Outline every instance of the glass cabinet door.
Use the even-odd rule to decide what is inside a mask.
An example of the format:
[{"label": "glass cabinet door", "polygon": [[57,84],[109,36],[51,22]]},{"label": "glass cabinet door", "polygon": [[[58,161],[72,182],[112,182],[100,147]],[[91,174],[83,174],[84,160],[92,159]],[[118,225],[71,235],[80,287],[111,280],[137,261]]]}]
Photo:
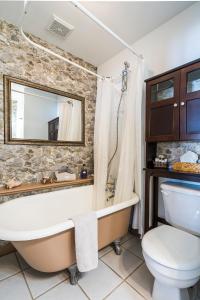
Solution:
[{"label": "glass cabinet door", "polygon": [[200,97],[200,62],[196,63],[195,63],[186,67],[181,70],[181,96],[182,100],[184,100],[198,98]]},{"label": "glass cabinet door", "polygon": [[153,78],[147,82],[147,111],[146,118],[147,116],[146,127],[146,137],[147,141],[151,142],[160,141],[173,141],[179,139],[179,107],[180,75],[180,71],[176,71],[168,74],[164,74],[161,76]]},{"label": "glass cabinet door", "polygon": [[191,93],[195,92],[200,91],[200,68],[198,69],[197,69],[187,73],[187,93]]},{"label": "glass cabinet door", "polygon": [[200,140],[200,62],[198,62],[185,67],[181,71],[181,88],[180,109],[180,140]]},{"label": "glass cabinet door", "polygon": [[170,80],[163,81],[155,84],[151,86],[151,102],[154,102],[163,101],[167,99],[174,98],[174,80],[172,79],[168,79]]}]

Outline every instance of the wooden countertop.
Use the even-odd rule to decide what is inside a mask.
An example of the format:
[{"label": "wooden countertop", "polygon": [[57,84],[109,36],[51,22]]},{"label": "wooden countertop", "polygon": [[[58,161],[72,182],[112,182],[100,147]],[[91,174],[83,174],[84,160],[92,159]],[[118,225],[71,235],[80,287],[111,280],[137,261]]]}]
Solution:
[{"label": "wooden countertop", "polygon": [[200,182],[200,174],[196,173],[182,172],[169,169],[161,168],[144,168],[144,171],[148,173],[151,176],[162,177],[178,179],[193,181]]},{"label": "wooden countertop", "polygon": [[66,181],[50,183],[45,184],[39,183],[25,183],[17,187],[11,189],[7,189],[3,187],[1,188],[0,189],[0,196],[7,196],[22,193],[36,191],[55,188],[71,186],[78,186],[82,185],[93,184],[93,177],[90,177],[86,179],[78,179],[70,181]]}]

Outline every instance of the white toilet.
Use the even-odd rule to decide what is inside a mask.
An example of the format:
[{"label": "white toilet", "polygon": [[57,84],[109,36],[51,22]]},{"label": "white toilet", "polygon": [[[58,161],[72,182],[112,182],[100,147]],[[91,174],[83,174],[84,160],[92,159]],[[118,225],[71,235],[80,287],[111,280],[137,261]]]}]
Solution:
[{"label": "white toilet", "polygon": [[163,196],[165,212],[165,220],[173,226],[163,225],[151,230],[144,235],[142,242],[143,255],[147,266],[150,271],[155,278],[152,296],[153,300],[189,300],[188,288],[196,284],[200,278],[200,238],[196,235],[200,236],[200,186],[189,184],[166,182],[161,185],[161,191]]}]

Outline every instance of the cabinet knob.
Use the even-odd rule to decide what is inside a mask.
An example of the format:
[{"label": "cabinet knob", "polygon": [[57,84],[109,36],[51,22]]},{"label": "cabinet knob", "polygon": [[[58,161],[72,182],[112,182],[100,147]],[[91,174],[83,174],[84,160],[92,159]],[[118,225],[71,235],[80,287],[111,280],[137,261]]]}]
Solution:
[{"label": "cabinet knob", "polygon": [[178,107],[178,104],[176,103],[175,102],[173,106],[175,107]]},{"label": "cabinet knob", "polygon": [[183,105],[184,107],[185,103],[183,101],[180,103],[182,107]]}]

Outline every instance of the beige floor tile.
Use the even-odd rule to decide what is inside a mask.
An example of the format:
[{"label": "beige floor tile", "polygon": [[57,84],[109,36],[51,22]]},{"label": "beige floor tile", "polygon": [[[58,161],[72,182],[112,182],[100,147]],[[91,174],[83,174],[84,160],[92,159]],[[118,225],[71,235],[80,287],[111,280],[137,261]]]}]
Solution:
[{"label": "beige floor tile", "polygon": [[102,261],[104,262],[118,274],[124,279],[130,274],[141,264],[142,264],[142,260],[137,257],[130,252],[130,251],[123,249],[122,250],[122,254],[120,255],[116,255],[114,251],[110,252],[101,258]]},{"label": "beige floor tile", "polygon": [[110,294],[106,299],[107,300],[146,300],[132,288],[126,283],[125,282],[121,285]]},{"label": "beige floor tile", "polygon": [[133,253],[134,254],[143,259],[142,250],[141,243],[141,239],[138,238],[134,236],[134,237],[126,242],[122,245],[125,249],[127,249]]},{"label": "beige floor tile", "polygon": [[147,299],[150,300],[153,286],[154,279],[145,264],[144,264],[136,270],[129,278],[128,276],[127,282],[133,287],[141,294]]},{"label": "beige floor tile", "polygon": [[17,273],[21,271],[21,270],[18,263],[16,258],[15,253],[13,253],[0,257],[0,280],[4,279]]},{"label": "beige floor tile", "polygon": [[74,286],[69,283],[69,281],[65,281],[49,291],[38,298],[38,300],[84,300],[88,299],[78,285]]},{"label": "beige floor tile", "polygon": [[51,288],[55,286],[63,281],[68,278],[67,272],[51,273],[44,273],[36,271],[31,268],[24,271],[24,274],[33,297],[37,297],[45,292]]},{"label": "beige floor tile", "polygon": [[22,273],[20,273],[18,274],[0,282],[0,299],[3,300],[30,300],[32,299],[23,276]]},{"label": "beige floor tile", "polygon": [[106,266],[103,262],[99,261],[99,263],[98,268],[94,270],[87,273],[84,273],[82,278],[79,280],[79,284],[81,287],[83,289],[90,299],[95,300],[101,300],[107,296],[110,292],[122,282],[122,279],[113,272],[110,268]]}]

